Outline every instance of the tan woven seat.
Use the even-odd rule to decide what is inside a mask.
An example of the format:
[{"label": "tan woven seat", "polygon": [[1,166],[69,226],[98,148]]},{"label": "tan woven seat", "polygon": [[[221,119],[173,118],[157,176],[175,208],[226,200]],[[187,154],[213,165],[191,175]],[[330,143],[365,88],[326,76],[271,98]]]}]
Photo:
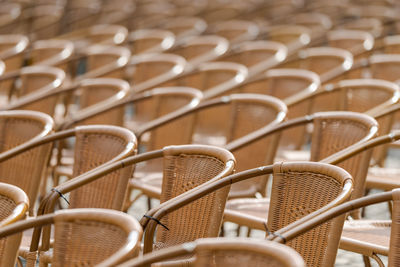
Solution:
[{"label": "tan woven seat", "polygon": [[[29,201],[28,197],[24,191],[17,187],[9,184],[4,183],[0,183],[0,224],[1,228],[5,226],[16,222],[24,219],[29,205]],[[14,236],[0,239],[0,264],[3,266],[11,266],[15,265],[16,258],[17,256],[15,247],[18,247],[20,235],[16,235]]]},{"label": "tan woven seat", "polygon": [[0,118],[2,131],[1,138],[1,151],[0,156],[1,160],[0,169],[0,182],[13,184],[25,191],[29,198],[30,202],[30,213],[33,214],[34,212],[39,189],[42,179],[43,172],[46,166],[51,147],[47,145],[21,154],[11,159],[6,156],[15,151],[17,151],[28,143],[37,142],[52,132],[54,124],[52,119],[48,116],[42,113],[30,111],[1,111]]},{"label": "tan woven seat", "polygon": [[287,55],[287,50],[286,46],[280,43],[271,41],[250,41],[246,42],[243,42],[234,47],[234,48],[225,55],[218,58],[218,61],[225,61],[237,63],[245,65],[248,69],[249,77],[255,76],[268,69],[272,68],[276,66],[285,60]]},{"label": "tan woven seat", "polygon": [[[154,129],[158,129],[162,134],[165,130],[170,130],[165,134],[159,135],[157,140],[151,140],[150,144],[156,145],[151,148],[156,149],[159,144],[173,144],[178,140],[161,140],[165,136],[174,135],[179,126],[183,125],[187,130],[185,139],[187,143],[199,143],[224,147],[234,146],[237,143],[245,142],[254,135],[282,121],[285,117],[286,109],[282,102],[275,98],[266,95],[250,94],[237,94],[210,100],[203,102],[198,106],[184,111],[157,125],[154,125]],[[272,136],[249,145],[236,146],[232,151],[240,164],[237,166],[237,170],[242,170],[265,163],[272,163],[275,152],[275,148],[276,136]],[[157,175],[155,173],[161,168],[154,165],[139,167],[136,171],[140,171],[140,176],[136,178],[136,173],[130,184],[131,188],[139,189],[147,196],[155,198],[159,198],[161,194],[161,187],[155,188]],[[265,176],[248,182],[235,185],[231,190],[229,197],[253,196],[258,192],[264,196],[267,179]],[[144,173],[150,174],[152,178],[148,187],[146,175]],[[253,117],[252,114],[263,114],[262,120],[260,117]],[[262,145],[266,149],[259,149]],[[234,118],[232,121],[225,118]]]},{"label": "tan woven seat", "polygon": [[142,53],[152,53],[163,52],[171,48],[175,43],[175,35],[171,32],[166,30],[158,29],[140,29],[130,33],[128,37],[127,42],[132,54],[136,55]]},{"label": "tan woven seat", "polygon": [[[302,225],[298,225],[297,227],[293,227],[287,231],[283,230],[278,234],[288,241],[297,236],[302,235],[309,230],[337,216],[343,215],[347,212],[370,205],[386,201],[393,201],[394,205],[393,214],[393,221],[378,221],[374,222],[368,221],[358,221],[345,224],[340,245],[343,248],[374,258],[380,266],[385,266],[376,254],[388,255],[388,267],[398,266],[398,235],[399,231],[398,226],[398,219],[400,191],[396,189],[394,191],[370,195],[362,198],[352,200],[336,207],[311,219]],[[278,236],[275,240],[282,243]],[[336,254],[336,250],[331,252]],[[356,236],[358,238],[351,239]],[[319,241],[317,238],[315,242]],[[271,237],[273,240],[275,237]]]},{"label": "tan woven seat", "polygon": [[164,261],[179,256],[190,255],[195,254],[195,259],[192,266],[199,267],[211,266],[215,267],[234,266],[246,266],[250,265],[254,266],[263,265],[289,267],[301,267],[305,266],[304,260],[299,254],[288,246],[278,245],[278,243],[260,240],[256,240],[241,238],[208,238],[206,239],[199,239],[191,243],[187,243],[148,254],[143,257],[124,262],[120,267],[135,266],[146,266],[145,264],[153,263],[152,266],[157,266],[156,262]]},{"label": "tan woven seat", "polygon": [[[248,170],[226,177],[212,183],[200,187],[183,196],[176,200],[171,200],[169,205],[163,203],[157,211],[151,214],[152,217],[166,223],[163,216],[172,212],[195,200],[200,199],[209,193],[234,183],[262,175],[274,174],[273,187],[271,199],[271,207],[268,217],[267,229],[272,233],[292,223],[299,224],[345,201],[349,198],[352,187],[352,180],[350,175],[341,168],[323,163],[303,162],[280,162],[270,166],[266,166]],[[336,253],[331,253],[331,248],[337,248],[341,229],[343,224],[344,215],[336,221],[331,222],[330,226],[325,226],[314,230],[315,232],[306,235],[288,244],[299,252],[309,266],[331,266],[335,259]],[[141,224],[146,227],[145,239],[152,239],[157,225],[154,220],[143,218]],[[313,235],[323,237],[324,241],[317,243],[312,243]],[[150,247],[145,246],[144,253],[152,251]],[[167,232],[158,226],[157,235],[160,231]],[[330,234],[325,232],[326,227],[331,230]]]},{"label": "tan woven seat", "polygon": [[175,78],[167,80],[158,86],[189,86],[198,89],[202,91],[206,99],[212,98],[242,83],[248,77],[248,70],[244,65],[230,62],[206,62],[201,64],[195,69],[182,74]]},{"label": "tan woven seat", "polygon": [[[311,151],[310,160],[314,161],[321,160],[328,163],[332,162],[329,156],[342,150],[346,150],[350,146],[355,146],[368,140],[375,136],[377,129],[377,123],[373,118],[359,113],[349,112],[323,112],[317,113],[310,117],[306,116],[308,120],[304,118],[293,119],[275,128],[282,130],[286,128],[284,125],[300,125],[305,123],[306,121],[314,123],[311,144]],[[267,212],[267,209],[261,209],[261,207],[265,207],[271,202],[266,199],[240,199],[236,200],[229,200],[225,211],[224,218],[226,221],[230,221],[256,229],[265,230],[264,224]],[[352,197],[363,196],[364,190],[366,168],[369,162],[369,157],[359,156],[341,164],[345,168],[351,173],[355,180],[355,190]],[[345,127],[349,127],[349,131],[345,131]],[[349,132],[353,133],[350,139]],[[271,133],[276,132],[272,128]],[[268,135],[264,133],[259,136]]]},{"label": "tan woven seat", "polygon": [[[0,236],[5,237],[15,233],[22,233],[22,231],[35,227],[39,227],[54,224],[55,241],[53,247],[52,254],[42,249],[49,249],[42,246],[39,253],[41,266],[47,266],[48,262],[55,266],[60,266],[87,265],[104,264],[101,266],[111,266],[116,264],[124,258],[128,259],[138,254],[139,246],[142,234],[142,230],[139,223],[132,217],[117,211],[101,209],[74,209],[60,211],[9,225],[0,229]],[[35,266],[38,244],[33,242],[27,263],[30,266]],[[8,256],[11,258],[14,256],[9,254]]]}]

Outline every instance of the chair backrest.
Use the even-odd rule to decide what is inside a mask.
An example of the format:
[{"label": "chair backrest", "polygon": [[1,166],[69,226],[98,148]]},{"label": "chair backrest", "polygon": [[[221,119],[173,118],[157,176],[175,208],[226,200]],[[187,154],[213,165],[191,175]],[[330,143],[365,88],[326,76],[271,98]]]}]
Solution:
[{"label": "chair backrest", "polygon": [[[75,128],[75,134],[76,138],[74,148],[74,154],[73,177],[77,176],[100,166],[106,164],[120,160],[135,153],[137,148],[137,142],[135,136],[128,130],[120,127],[101,125],[92,125],[90,126],[80,126]],[[70,198],[70,208],[90,207],[97,208],[106,208],[120,210],[124,201],[125,197],[128,180],[133,171],[132,167],[128,167],[122,170],[103,177],[102,179],[80,188],[71,193]]]},{"label": "chair backrest", "polygon": [[249,76],[254,76],[260,73],[277,65],[286,59],[287,54],[287,50],[286,46],[280,43],[272,41],[250,41],[248,42],[243,42],[236,46],[235,48],[225,55],[219,58],[218,61],[225,61],[237,63],[245,65],[248,68]]},{"label": "chair backrest", "polygon": [[[139,92],[159,86],[165,86],[161,84],[183,73],[186,65],[186,61],[183,57],[176,55],[163,53],[159,54],[155,53],[150,53],[148,54],[144,54],[133,56],[129,62],[127,70],[127,75],[134,92]],[[133,67],[133,71],[129,70]],[[181,84],[176,86],[182,86]]]},{"label": "chair backrest", "polygon": [[400,64],[400,55],[396,54],[378,54],[376,55],[372,55],[369,59],[369,66],[370,66],[369,70],[373,78],[386,80],[394,82],[399,82]]},{"label": "chair backrest", "polygon": [[[53,129],[53,120],[49,116],[42,113],[31,111],[2,111],[0,115],[1,134],[0,141],[1,146],[0,150],[2,155],[6,154],[8,150],[12,150],[24,145],[24,143],[37,141],[51,133]],[[51,147],[49,144],[48,145],[33,149],[7,160],[1,162],[0,166],[1,182],[12,184],[17,186],[24,190],[28,196],[31,204],[30,211],[33,211],[37,197],[38,191],[47,162]]]},{"label": "chair backrest", "polygon": [[216,22],[213,26],[213,33],[222,36],[228,40],[232,44],[236,44],[245,41],[249,41],[255,39],[259,33],[259,29],[257,24],[251,21],[239,20],[227,20],[225,21],[220,21]]},{"label": "chair backrest", "polygon": [[303,100],[296,102],[300,103],[304,101],[312,101],[312,112],[336,110],[345,110],[357,112],[362,112],[368,114],[372,114],[397,102],[399,98],[399,86],[396,84],[388,81],[375,79],[352,79],[348,80],[343,80],[333,84],[328,84],[310,96],[306,96]]},{"label": "chair backrest", "polygon": [[37,65],[45,65],[57,67],[63,69],[66,73],[68,70],[68,61],[72,56],[74,52],[74,46],[71,41],[65,40],[50,39],[48,40],[43,40],[37,41],[32,44],[32,49],[30,53],[30,57],[32,64]]},{"label": "chair backrest", "polygon": [[311,41],[311,30],[303,26],[297,25],[275,25],[277,26],[272,26],[267,29],[268,40],[273,41],[279,42],[287,46],[289,56],[295,53],[300,49],[308,45]]},{"label": "chair backrest", "polygon": [[[24,191],[17,187],[10,184],[0,183],[0,226],[3,227],[10,224],[24,219],[29,205],[29,201],[28,197]],[[20,241],[21,235],[15,235],[9,237],[0,239],[0,264],[3,266],[12,266],[15,262],[17,254],[15,253],[18,249]]]},{"label": "chair backrest", "polygon": [[198,89],[202,91],[206,99],[214,97],[231,88],[243,82],[248,75],[248,70],[244,65],[230,62],[205,62],[197,67],[195,70],[183,74],[173,79],[170,79],[160,85],[161,86],[189,86]]},{"label": "chair backrest", "polygon": [[229,47],[229,41],[223,37],[215,35],[202,35],[198,36],[192,36],[187,38],[183,41],[177,46],[169,50],[168,52],[184,57],[189,65],[191,65],[187,67],[195,67],[201,63],[214,60],[227,52]]},{"label": "chair backrest", "polygon": [[292,17],[288,18],[293,24],[307,27],[308,28],[312,31],[313,35],[318,34],[324,33],[333,27],[332,22],[330,18],[326,15],[321,13],[313,12],[308,12],[304,13],[300,13],[296,14]]},{"label": "chair backrest", "polygon": [[[87,264],[93,266],[101,263],[105,266],[110,266],[118,264],[122,259],[126,260],[138,255],[142,233],[142,229],[139,223],[133,217],[118,211],[102,209],[75,209],[71,210],[63,210],[50,214],[34,218],[30,220],[16,223],[0,229],[2,237],[9,236],[11,232],[21,233],[25,230],[34,227],[40,227],[52,224],[54,225],[54,245],[51,253],[45,251],[40,253],[40,264],[46,264],[50,263],[54,266],[66,266]],[[35,265],[36,259],[29,258],[27,264]],[[18,254],[18,248],[15,248],[14,255]]]},{"label": "chair backrest", "polygon": [[171,32],[166,30],[158,29],[140,29],[130,33],[128,37],[128,45],[131,51],[131,53],[136,55],[142,53],[152,53],[163,52],[169,49],[174,45],[175,41],[175,35]]},{"label": "chair backrest", "polygon": [[352,30],[359,30],[366,31],[372,34],[375,38],[380,37],[383,33],[383,23],[379,20],[375,18],[359,18],[359,19],[348,21],[350,22],[345,23],[338,28],[340,28]]},{"label": "chair backrest", "polygon": [[348,51],[344,49],[337,48],[331,47],[315,47],[311,48],[304,49],[298,52],[298,59],[281,64],[282,67],[297,68],[305,69],[313,71],[319,75],[322,83],[330,82],[351,68],[353,64],[353,55]]},{"label": "chair backrest", "polygon": [[383,50],[385,54],[399,54],[400,52],[400,36],[398,35],[391,35],[383,38]]},{"label": "chair backrest", "polygon": [[251,265],[256,266],[260,265],[290,267],[305,267],[304,261],[298,253],[290,247],[278,244],[278,243],[261,240],[257,240],[246,238],[206,238],[199,239],[194,242],[184,244],[147,254],[140,258],[124,262],[120,267],[135,266],[146,266],[144,265],[173,259],[178,256],[188,256],[194,254],[195,258],[192,266],[201,267],[211,266],[215,267],[242,266]]},{"label": "chair backrest", "polygon": [[[309,162],[275,163],[273,169],[274,171],[270,205],[266,227],[267,233],[272,233],[296,221],[325,206],[344,201],[349,197],[351,190],[351,176],[341,168],[326,164]],[[336,256],[336,250],[332,252],[339,244],[340,237],[345,217],[341,216],[335,220],[319,227],[308,233],[286,243],[295,250],[304,258],[307,266],[333,266]],[[315,235],[320,237],[320,242],[314,242]]]},{"label": "chair backrest", "polygon": [[183,16],[179,17],[173,17],[167,20],[164,25],[161,25],[161,28],[172,32],[175,34],[177,42],[179,42],[190,36],[199,35],[205,31],[207,27],[207,23],[202,19],[198,17],[192,17]]},{"label": "chair backrest", "polygon": [[6,34],[10,33],[13,29],[19,29],[19,23],[21,16],[22,12],[22,5],[19,3],[13,3],[9,2],[7,3],[3,3],[2,7],[0,11],[0,34]]},{"label": "chair backrest", "polygon": [[366,31],[354,30],[347,30],[341,29],[343,30],[334,30],[329,32],[327,37],[330,46],[344,49],[348,50],[352,53],[355,58],[360,58],[362,54],[373,49],[374,45],[374,38],[372,34]]},{"label": "chair backrest", "polygon": [[[398,255],[400,253],[398,248],[400,228],[399,230],[400,194],[400,189],[396,189],[390,192],[379,193],[352,200],[337,206],[315,217],[304,223],[291,228],[287,231],[282,231],[279,235],[290,242],[290,240],[295,240],[304,235],[317,228],[321,228],[321,224],[323,224],[344,216],[348,212],[371,205],[383,202],[393,201],[392,216],[390,240],[389,248],[388,265],[390,267],[394,267],[400,264]],[[317,238],[320,236],[315,236],[313,243],[319,244],[322,242]],[[332,249],[330,253],[336,255],[337,250],[337,249]],[[280,242],[285,242],[280,238],[276,238],[275,241]]]}]

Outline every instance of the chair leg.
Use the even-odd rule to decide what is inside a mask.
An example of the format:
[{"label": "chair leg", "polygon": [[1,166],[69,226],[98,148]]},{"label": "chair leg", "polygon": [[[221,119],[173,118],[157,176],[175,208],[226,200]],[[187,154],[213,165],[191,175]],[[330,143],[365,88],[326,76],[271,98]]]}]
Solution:
[{"label": "chair leg", "polygon": [[149,197],[147,197],[147,206],[148,210],[151,210],[152,207],[151,202],[151,198]]},{"label": "chair leg", "polygon": [[220,232],[219,236],[222,237],[226,236],[225,235],[225,232],[224,221],[221,226]]},{"label": "chair leg", "polygon": [[375,254],[374,254],[370,257],[372,258],[378,263],[379,267],[385,267],[385,266],[381,259]]},{"label": "chair leg", "polygon": [[236,231],[236,236],[239,237],[240,235],[241,226],[239,224]]},{"label": "chair leg", "polygon": [[371,267],[371,263],[369,257],[364,255],[363,254],[363,259],[365,267]]}]

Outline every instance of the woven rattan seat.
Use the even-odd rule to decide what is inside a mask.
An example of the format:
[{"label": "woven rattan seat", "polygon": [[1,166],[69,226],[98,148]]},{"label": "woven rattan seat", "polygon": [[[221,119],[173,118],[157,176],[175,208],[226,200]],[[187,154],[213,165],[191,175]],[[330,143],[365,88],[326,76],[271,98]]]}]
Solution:
[{"label": "woven rattan seat", "polygon": [[120,266],[144,266],[153,262],[152,266],[156,266],[156,262],[164,261],[179,256],[190,255],[194,254],[196,258],[192,264],[196,267],[205,267],[207,266],[220,267],[236,265],[240,266],[249,265],[256,266],[261,265],[289,267],[300,267],[305,266],[304,261],[299,254],[289,247],[266,241],[260,240],[254,240],[242,238],[209,238],[205,239],[199,239],[191,243],[187,243],[148,254],[141,258],[125,262]]},{"label": "woven rattan seat", "polygon": [[[69,210],[58,211],[54,213],[34,218],[21,222],[12,224],[6,227],[1,228],[0,232],[0,236],[4,237],[16,233],[20,233],[25,230],[35,227],[41,227],[54,224],[55,241],[53,247],[52,253],[47,252],[48,247],[41,246],[39,254],[40,256],[40,264],[43,265],[50,263],[54,266],[93,265],[102,263],[104,267],[117,264],[123,258],[128,259],[138,254],[139,245],[141,240],[142,230],[139,223],[132,217],[120,212],[116,211],[101,209],[73,209]],[[27,260],[27,265],[34,266],[36,261],[36,256],[38,248],[38,243],[32,243],[31,251]],[[117,261],[115,256],[118,256]]]}]

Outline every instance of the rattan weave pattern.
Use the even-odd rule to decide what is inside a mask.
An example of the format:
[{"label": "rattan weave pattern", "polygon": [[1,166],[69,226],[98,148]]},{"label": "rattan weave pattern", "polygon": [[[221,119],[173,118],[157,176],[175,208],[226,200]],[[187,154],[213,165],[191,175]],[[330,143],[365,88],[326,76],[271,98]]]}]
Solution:
[{"label": "rattan weave pattern", "polygon": [[[220,216],[222,216],[224,205],[229,189],[221,189],[178,210],[169,214],[162,219],[162,223],[166,225],[174,225],[168,231],[160,227],[157,230],[157,248],[161,248],[194,240],[201,237],[217,236],[220,226]],[[225,168],[224,163],[216,158],[208,156],[192,155],[182,154],[178,156],[166,156],[164,162],[164,173],[161,203],[191,189],[213,178]],[[221,201],[215,199],[215,198],[223,200]]]},{"label": "rattan weave pattern", "polygon": [[[289,171],[282,173],[275,173],[273,180],[270,208],[267,223],[268,231],[273,232],[297,220],[313,211],[318,210],[331,201],[340,194],[342,187],[341,182],[328,175],[305,171],[301,172],[295,171]],[[308,266],[328,266],[326,260],[326,254],[329,253],[329,243],[330,239],[338,239],[340,235],[336,237],[330,237],[321,238],[321,236],[327,233],[333,222],[330,222],[312,230],[306,235],[300,236],[287,244],[292,247],[302,255]],[[318,243],[310,241],[319,236],[325,243]],[[323,194],[321,194],[320,188],[324,188]],[[297,203],[307,203],[307,207],[302,204]],[[316,256],[315,251],[321,252]],[[283,216],[280,214],[286,214],[289,216]]]}]

